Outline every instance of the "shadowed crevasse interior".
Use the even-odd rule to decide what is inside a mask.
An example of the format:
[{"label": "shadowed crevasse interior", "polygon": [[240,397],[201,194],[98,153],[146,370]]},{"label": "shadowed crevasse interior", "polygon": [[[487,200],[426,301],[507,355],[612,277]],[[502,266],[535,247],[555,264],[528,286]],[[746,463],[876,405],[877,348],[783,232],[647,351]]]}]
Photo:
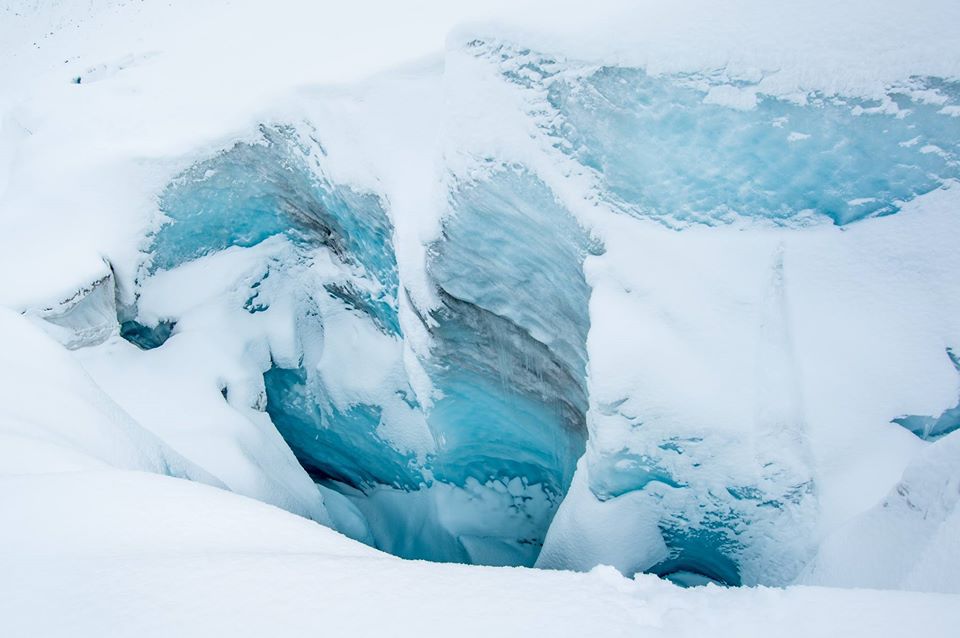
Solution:
[{"label": "shadowed crevasse interior", "polygon": [[[406,338],[399,313],[402,284],[394,248],[393,228],[384,199],[329,180],[323,169],[325,151],[311,132],[288,126],[263,126],[255,141],[242,142],[183,171],[163,192],[159,203],[166,221],[152,237],[140,281],[219,251],[253,249],[269,240],[285,245],[283,261],[271,264],[234,311],[268,319],[278,312],[260,292],[276,288],[293,299],[299,357],[275,355],[263,375],[267,414],[334,509],[351,513],[354,537],[403,557],[488,564],[533,565],[587,443],[587,340],[590,290],[583,274],[584,259],[599,249],[546,184],[528,167],[488,159],[481,177],[453,182],[440,237],[428,247],[426,269],[440,303],[413,318],[430,337],[429,352],[419,351],[418,362],[436,393],[420,398],[404,365],[392,367],[379,387],[344,401],[339,375],[353,363],[347,358],[330,363],[329,352],[339,334],[331,322],[345,322],[384,351],[401,353]],[[559,61],[478,42],[474,52],[499,64],[505,81],[535,93],[543,112],[542,131],[558,155],[577,163],[595,177],[598,197],[624,213],[675,226],[724,224],[743,217],[761,218],[779,226],[826,220],[838,225],[898,211],[901,203],[960,177],[958,119],[949,114],[960,98],[956,83],[921,78],[876,102],[815,96],[805,103],[756,96],[755,108],[740,111],[710,101],[716,77],[651,77],[641,70],[608,67],[558,75]],[[668,439],[649,441],[650,457],[625,449],[592,466],[590,490],[600,502],[639,492],[650,497],[669,556],[645,569],[684,584],[712,581],[738,585],[749,543],[806,510],[815,486],[800,473],[784,492],[747,484],[701,491],[699,455],[709,455],[716,442],[672,433]],[[125,307],[122,335],[142,348],[158,347],[178,329],[175,316],[153,323]],[[938,417],[905,416],[897,421],[922,436],[934,437],[957,427],[951,410]],[[428,433],[429,445],[401,445],[393,434],[419,428]],[[936,101],[911,98],[913,88],[939,96]],[[692,501],[698,510],[695,520],[685,515]]]},{"label": "shadowed crevasse interior", "polygon": [[[296,365],[277,359],[264,374],[267,413],[309,474],[328,495],[366,519],[362,539],[382,549],[409,558],[491,564],[533,565],[555,509],[565,494],[585,445],[587,290],[581,266],[589,244],[584,233],[541,182],[520,169],[504,169],[493,179],[465,186],[451,201],[452,212],[441,239],[431,248],[428,268],[442,304],[421,318],[431,335],[432,350],[421,362],[437,392],[431,407],[423,408],[402,371],[389,377],[370,400],[343,405],[330,396],[330,380],[338,371],[323,368],[324,353],[333,338],[328,322],[334,315],[366,330],[390,348],[404,340],[398,318],[398,278],[391,223],[379,198],[329,183],[318,166],[323,149],[290,127],[262,127],[260,141],[241,143],[188,169],[170,184],[160,200],[167,223],[152,237],[151,258],[140,276],[145,278],[220,250],[252,248],[277,237],[289,244],[288,264],[273,265],[238,312],[270,314],[275,311],[258,294],[282,280],[300,301],[295,319],[302,352]],[[123,336],[144,348],[159,347],[174,329],[175,319],[152,327],[127,317]],[[394,445],[382,431],[423,422],[433,442],[429,449],[413,450]],[[341,274],[304,277],[321,257],[341,266]],[[511,300],[512,285],[532,279],[539,285]],[[552,304],[557,312],[542,313]]]}]

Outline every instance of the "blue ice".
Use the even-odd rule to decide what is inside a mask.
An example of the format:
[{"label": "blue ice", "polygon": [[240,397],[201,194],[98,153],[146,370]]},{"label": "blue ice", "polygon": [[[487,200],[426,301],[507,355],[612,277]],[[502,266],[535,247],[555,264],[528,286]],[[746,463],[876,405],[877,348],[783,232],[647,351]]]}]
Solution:
[{"label": "blue ice", "polygon": [[935,89],[941,97],[939,104],[912,100],[907,89],[890,91],[884,102],[819,95],[810,96],[805,104],[760,95],[755,108],[745,111],[705,102],[706,90],[694,77],[652,76],[636,68],[603,67],[584,77],[554,80],[548,84],[547,100],[559,115],[551,124],[551,133],[564,153],[596,171],[606,197],[634,215],[654,218],[673,225],[688,223],[722,224],[740,218],[767,218],[783,224],[808,216],[821,216],[840,226],[868,217],[896,213],[904,202],[942,186],[946,180],[960,178],[960,119],[942,112],[945,106],[960,104],[960,83],[931,79],[916,79],[917,88]]}]

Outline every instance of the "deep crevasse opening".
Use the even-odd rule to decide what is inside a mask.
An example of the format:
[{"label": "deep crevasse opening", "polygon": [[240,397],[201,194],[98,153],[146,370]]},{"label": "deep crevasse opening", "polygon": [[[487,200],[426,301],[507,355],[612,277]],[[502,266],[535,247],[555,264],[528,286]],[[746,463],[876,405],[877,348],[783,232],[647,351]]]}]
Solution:
[{"label": "deep crevasse opening", "polygon": [[[257,140],[240,143],[187,169],[164,191],[159,205],[167,220],[151,238],[141,285],[155,275],[229,251],[247,251],[253,269],[229,314],[266,327],[268,356],[261,359],[263,397],[257,401],[324,494],[335,523],[343,532],[402,557],[490,564],[534,565],[584,452],[590,476],[576,498],[620,508],[652,530],[652,550],[619,566],[624,572],[651,571],[684,582],[788,582],[801,566],[816,506],[816,486],[799,448],[781,456],[776,439],[756,458],[740,463],[738,437],[686,426],[670,429],[638,417],[628,395],[609,402],[592,401],[586,384],[589,290],[583,261],[601,251],[540,175],[521,163],[483,158],[481,172],[451,179],[441,236],[428,247],[425,268],[438,302],[430,308],[411,304],[422,339],[411,349],[400,308],[404,300],[388,205],[381,197],[330,181],[323,168],[324,149],[304,127],[264,126]],[[619,212],[674,227],[721,225],[751,219],[788,229],[827,220],[841,226],[866,217],[894,214],[907,202],[957,177],[955,119],[943,110],[957,98],[955,84],[919,79],[876,102],[818,96],[809,104],[756,96],[753,110],[730,109],[729,85],[710,77],[654,78],[639,70],[604,67],[552,76],[560,61],[477,41],[467,47],[478,59],[493,60],[505,82],[530,93],[534,120],[558,162],[572,160],[593,183],[592,198]],[[125,337],[145,348],[160,346],[180,325],[153,305],[144,317],[135,305],[121,309]],[[588,428],[628,431],[617,444],[594,452],[586,448]],[[574,567],[580,547],[555,545],[542,566]],[[784,292],[775,285],[769,296],[774,325]],[[776,334],[767,347],[772,358],[789,357]],[[912,430],[933,427],[910,415],[901,423]],[[937,92],[938,100],[911,98],[911,90]],[[750,97],[749,81],[733,87]]]},{"label": "deep crevasse opening", "polygon": [[[386,551],[408,558],[504,565],[532,565],[584,448],[587,401],[585,385],[586,287],[580,265],[588,247],[585,235],[540,182],[520,169],[505,169],[492,179],[465,186],[452,200],[453,212],[431,254],[428,268],[441,302],[419,319],[430,337],[429,351],[420,363],[435,388],[425,409],[411,384],[402,358],[403,336],[398,318],[398,284],[391,223],[378,198],[327,183],[315,164],[318,149],[291,127],[263,127],[259,142],[239,144],[186,170],[162,195],[160,207],[167,219],[150,241],[150,259],[140,275],[144,278],[220,251],[281,244],[280,257],[268,260],[249,286],[239,314],[294,322],[292,349],[271,350],[269,368],[263,373],[265,411],[324,494],[334,520],[345,532]],[[161,319],[152,328],[128,316],[122,336],[142,347],[160,346],[176,324],[174,319]],[[512,278],[540,283],[520,290],[504,285]],[[401,441],[405,431],[420,431],[418,442]],[[528,262],[524,271],[512,267],[520,258]],[[544,305],[553,305],[556,312],[542,313]]]},{"label": "deep crevasse opening", "polygon": [[[295,349],[271,353],[261,406],[322,492],[336,528],[355,538],[404,558],[500,565],[534,566],[553,518],[569,487],[586,442],[586,345],[588,288],[582,273],[582,260],[598,248],[539,180],[520,167],[502,167],[485,179],[463,185],[453,197],[441,238],[429,250],[428,270],[441,303],[421,319],[431,335],[429,356],[422,362],[437,391],[428,410],[419,403],[397,354],[402,340],[396,310],[396,266],[388,253],[368,267],[342,246],[348,243],[340,216],[364,215],[379,234],[364,241],[371,246],[390,246],[389,222],[376,200],[356,193],[334,198],[335,188],[309,172],[311,154],[295,144],[295,129],[263,127],[261,144],[242,143],[194,167],[172,183],[160,202],[168,221],[154,237],[143,277],[229,249],[251,249],[262,244],[283,244],[248,282],[232,312],[269,322],[274,312],[295,323]],[[722,533],[675,534],[663,529],[675,542],[675,554],[645,569],[684,584],[739,583],[739,573]],[[157,319],[152,327],[128,317],[121,335],[142,348],[160,347],[175,331],[176,318]],[[236,237],[218,229],[213,246],[204,245],[212,227],[227,227],[239,216],[260,215],[260,208],[286,210],[291,219],[251,232],[245,223]],[[406,446],[389,437],[392,429],[426,429],[431,439],[426,447]],[[370,361],[377,369],[371,384],[367,378]]]}]

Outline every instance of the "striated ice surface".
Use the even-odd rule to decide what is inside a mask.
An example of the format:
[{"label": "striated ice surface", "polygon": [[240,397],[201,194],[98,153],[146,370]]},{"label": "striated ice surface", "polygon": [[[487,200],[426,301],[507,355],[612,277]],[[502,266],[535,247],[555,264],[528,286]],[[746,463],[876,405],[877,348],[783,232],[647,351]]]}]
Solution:
[{"label": "striated ice surface", "polygon": [[439,239],[432,248],[427,270],[442,292],[442,307],[433,312],[435,345],[431,360],[433,379],[444,395],[434,406],[430,426],[455,448],[457,439],[481,437],[490,468],[472,468],[470,462],[456,454],[443,464],[444,472],[464,476],[474,474],[481,480],[490,474],[511,476],[509,468],[519,461],[530,466],[524,475],[560,498],[569,484],[585,436],[587,299],[590,294],[580,267],[589,247],[588,237],[542,182],[523,170],[502,169],[480,182],[466,185],[452,195],[451,211]]}]

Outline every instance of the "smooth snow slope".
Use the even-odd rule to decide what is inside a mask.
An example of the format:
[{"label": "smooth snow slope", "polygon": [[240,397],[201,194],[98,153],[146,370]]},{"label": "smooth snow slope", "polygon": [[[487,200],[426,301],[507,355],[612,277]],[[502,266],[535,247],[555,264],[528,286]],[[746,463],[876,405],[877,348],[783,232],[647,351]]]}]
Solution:
[{"label": "smooth snow slope", "polygon": [[770,589],[682,589],[649,575],[630,581],[608,567],[581,574],[508,568],[484,568],[403,561],[362,547],[329,530],[261,503],[194,483],[142,473],[111,471],[0,478],[0,508],[19,524],[0,529],[0,632],[12,638],[67,635],[158,636],[265,636],[347,635],[354,636],[637,636],[768,636],[901,635],[950,636],[960,619],[956,596],[814,588]]}]

